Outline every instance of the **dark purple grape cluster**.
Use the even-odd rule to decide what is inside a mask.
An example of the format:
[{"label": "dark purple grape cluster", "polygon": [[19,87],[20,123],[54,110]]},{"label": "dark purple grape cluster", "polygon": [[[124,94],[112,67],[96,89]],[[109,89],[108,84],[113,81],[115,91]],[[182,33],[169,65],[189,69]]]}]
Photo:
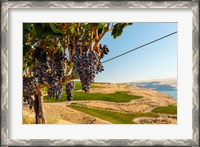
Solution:
[{"label": "dark purple grape cluster", "polygon": [[37,82],[37,83],[41,83],[42,84],[45,79],[46,77],[47,79],[47,75],[46,71],[48,70],[47,53],[43,50],[45,49],[39,48],[36,47],[34,52],[32,56],[33,57],[33,61],[34,63],[32,64],[36,64],[35,65],[33,69],[32,68],[33,76]]},{"label": "dark purple grape cluster", "polygon": [[74,81],[71,81],[67,83],[66,86],[66,90],[67,100],[70,101],[73,99],[73,91],[75,87]]},{"label": "dark purple grape cluster", "polygon": [[38,60],[38,62],[43,63],[43,64],[47,62],[47,54],[44,49],[36,47],[34,53],[33,54],[33,58]]},{"label": "dark purple grape cluster", "polygon": [[89,51],[89,47],[88,43],[87,45],[84,43],[82,43],[78,41],[76,41],[76,53],[79,54],[80,54],[80,50],[82,47],[82,55],[87,55]]},{"label": "dark purple grape cluster", "polygon": [[64,60],[66,60],[66,58],[62,53],[56,52],[52,57],[50,61],[51,69],[52,74],[58,78],[62,77],[66,75],[66,71],[65,67]]},{"label": "dark purple grape cluster", "polygon": [[100,72],[104,71],[104,66],[103,68],[102,62],[99,62],[98,66],[97,64],[97,70],[96,74],[98,74]]},{"label": "dark purple grape cluster", "polygon": [[[101,62],[96,51],[89,52],[89,47],[87,46],[83,46],[81,47],[85,49],[84,50],[81,57],[79,50],[79,44],[78,46],[75,55],[73,56],[73,60],[74,64],[75,72],[79,75],[81,83],[82,83],[82,90],[86,92],[89,92],[90,88],[90,85],[93,81],[94,83],[95,75],[104,70]],[[102,52],[106,54],[108,53],[107,49],[108,50],[106,46],[104,46],[104,50],[106,51]]]},{"label": "dark purple grape cluster", "polygon": [[36,82],[35,78],[31,77],[27,77],[23,76],[23,101],[28,103],[29,104],[29,108],[32,109],[33,104],[34,106],[33,102],[33,98],[35,91]]},{"label": "dark purple grape cluster", "polygon": [[55,85],[52,84],[52,86],[51,84],[48,90],[48,96],[50,100],[53,96],[54,97],[58,100],[61,98],[62,90],[62,85],[61,84]]},{"label": "dark purple grape cluster", "polygon": [[99,45],[101,54],[100,58],[103,58],[105,54],[106,56],[109,52],[109,50],[107,46],[108,45],[103,45],[103,47],[101,44]]},{"label": "dark purple grape cluster", "polygon": [[62,86],[59,82],[59,80],[65,76],[66,74],[66,70],[64,62],[66,59],[66,58],[62,53],[59,52],[55,53],[52,57],[51,55],[51,59],[50,57],[48,61],[49,63],[49,71],[46,73],[48,73],[47,77],[49,78],[44,79],[48,82],[49,86],[48,92],[49,98],[54,97],[57,99],[59,99],[61,98],[62,90]]},{"label": "dark purple grape cluster", "polygon": [[78,75],[79,75],[81,83],[82,83],[82,90],[86,92],[89,92],[90,86],[91,83],[94,82],[95,75],[97,70],[98,58],[97,54],[95,53],[97,52],[91,52],[91,53],[80,56],[80,54],[76,53],[74,56],[74,63],[75,73],[76,71]]},{"label": "dark purple grape cluster", "polygon": [[35,47],[35,51],[33,54],[33,60],[38,64],[33,69],[32,68],[33,76],[37,82],[38,83],[44,84],[44,82],[47,82],[49,87],[48,92],[49,98],[54,97],[57,99],[59,99],[61,98],[62,90],[62,86],[59,82],[60,78],[61,79],[66,75],[66,71],[64,62],[66,59],[66,58],[61,52],[57,51],[54,55],[49,55],[47,58],[47,54],[43,49]]}]

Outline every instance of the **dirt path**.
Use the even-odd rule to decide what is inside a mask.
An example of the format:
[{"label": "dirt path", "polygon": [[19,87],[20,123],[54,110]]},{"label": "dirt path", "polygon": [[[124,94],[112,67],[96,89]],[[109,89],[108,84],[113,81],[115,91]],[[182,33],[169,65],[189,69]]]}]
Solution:
[{"label": "dirt path", "polygon": [[177,118],[175,117],[165,116],[161,116],[157,118],[145,117],[141,117],[133,119],[133,121],[139,124],[177,124]]},{"label": "dirt path", "polygon": [[75,124],[73,123],[62,119],[58,119],[60,120],[56,123],[59,124]]}]

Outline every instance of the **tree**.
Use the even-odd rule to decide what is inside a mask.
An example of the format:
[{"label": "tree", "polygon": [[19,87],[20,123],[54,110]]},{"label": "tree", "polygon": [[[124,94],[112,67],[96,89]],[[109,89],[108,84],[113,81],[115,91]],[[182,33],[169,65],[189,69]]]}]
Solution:
[{"label": "tree", "polygon": [[107,32],[111,31],[111,35],[116,38],[122,34],[124,28],[132,24],[130,23],[61,23],[24,23],[23,26],[23,95],[24,101],[28,101],[30,109],[34,106],[36,121],[37,124],[46,123],[46,122],[43,104],[43,88],[46,87],[48,88],[48,94],[49,98],[54,97],[58,99],[60,98],[62,91],[62,86],[65,85],[66,87],[67,99],[68,101],[72,100],[72,95],[74,87],[74,83],[73,80],[80,78],[82,85],[82,90],[89,93],[90,85],[94,80],[96,74],[104,70],[102,65],[101,60],[109,51],[107,45],[101,45],[100,42],[101,40]]}]

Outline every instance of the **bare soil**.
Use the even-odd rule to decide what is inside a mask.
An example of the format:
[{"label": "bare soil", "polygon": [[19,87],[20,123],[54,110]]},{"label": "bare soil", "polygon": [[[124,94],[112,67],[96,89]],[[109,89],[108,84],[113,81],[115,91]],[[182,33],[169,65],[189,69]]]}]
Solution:
[{"label": "bare soil", "polygon": [[[51,117],[56,119],[54,120],[50,120],[52,121],[48,122],[48,117],[47,118],[47,123],[54,124],[109,124],[110,122],[105,121],[90,115],[77,111],[68,107],[66,107],[66,102],[62,102],[60,103],[44,103],[45,113],[46,116],[51,116]],[[34,119],[35,116],[33,108],[32,110],[29,110],[29,107],[26,105],[24,105],[24,110],[28,116],[30,119]],[[30,113],[27,114],[27,112],[28,112]]]}]

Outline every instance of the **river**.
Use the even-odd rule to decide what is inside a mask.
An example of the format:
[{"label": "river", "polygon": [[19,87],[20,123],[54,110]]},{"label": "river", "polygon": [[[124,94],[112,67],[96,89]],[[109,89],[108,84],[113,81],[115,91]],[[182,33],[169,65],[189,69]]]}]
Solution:
[{"label": "river", "polygon": [[171,91],[166,90],[164,91],[158,91],[160,92],[168,94],[174,98],[175,99],[177,99],[177,90],[172,90],[174,91],[169,90]]}]

